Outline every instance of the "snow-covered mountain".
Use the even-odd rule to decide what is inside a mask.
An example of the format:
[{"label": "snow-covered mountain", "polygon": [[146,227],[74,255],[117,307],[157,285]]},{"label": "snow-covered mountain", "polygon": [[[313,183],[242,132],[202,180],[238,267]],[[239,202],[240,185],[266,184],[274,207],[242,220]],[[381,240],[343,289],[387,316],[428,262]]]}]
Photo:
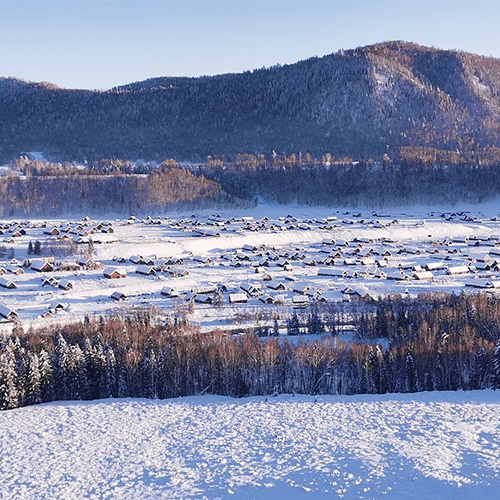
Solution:
[{"label": "snow-covered mountain", "polygon": [[24,151],[40,150],[49,157],[67,160],[112,157],[158,159],[204,159],[208,155],[244,153],[309,152],[317,158],[328,151],[334,155],[381,159],[386,152],[405,159],[430,155],[433,159],[451,161],[456,154],[474,161],[479,151],[484,156],[497,158],[500,145],[500,60],[460,52],[441,50],[404,42],[388,42],[301,61],[294,64],[232,74],[195,78],[154,78],[106,91],[94,91],[61,89],[51,84],[27,82],[15,79],[0,79],[0,162],[9,160]]}]

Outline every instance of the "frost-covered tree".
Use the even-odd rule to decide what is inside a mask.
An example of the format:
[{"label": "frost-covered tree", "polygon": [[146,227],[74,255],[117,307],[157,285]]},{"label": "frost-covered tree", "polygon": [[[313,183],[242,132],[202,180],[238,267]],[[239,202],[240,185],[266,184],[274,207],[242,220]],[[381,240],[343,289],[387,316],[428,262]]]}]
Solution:
[{"label": "frost-covered tree", "polygon": [[422,391],[416,365],[414,357],[412,351],[409,346],[406,351],[405,362],[406,388],[406,392],[417,392]]},{"label": "frost-covered tree", "polygon": [[493,388],[498,389],[500,388],[500,338],[495,345],[492,360],[492,384]]},{"label": "frost-covered tree", "polygon": [[317,305],[313,305],[312,312],[308,315],[307,322],[307,334],[322,334],[325,328],[324,323],[319,313]]},{"label": "frost-covered tree", "polygon": [[297,311],[294,311],[290,318],[287,321],[287,334],[295,336],[300,334],[300,323],[299,318],[296,312]]},{"label": "frost-covered tree", "polygon": [[0,356],[0,409],[10,409],[18,407],[20,402],[20,396],[18,375],[16,369],[16,357],[13,343],[9,342]]}]

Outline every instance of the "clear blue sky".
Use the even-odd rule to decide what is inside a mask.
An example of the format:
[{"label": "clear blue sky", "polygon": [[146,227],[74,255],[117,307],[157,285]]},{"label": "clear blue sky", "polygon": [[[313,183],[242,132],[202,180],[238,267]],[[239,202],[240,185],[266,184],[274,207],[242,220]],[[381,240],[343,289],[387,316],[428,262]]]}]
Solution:
[{"label": "clear blue sky", "polygon": [[0,76],[12,76],[35,81],[50,81],[62,87],[104,89],[156,76],[195,76],[244,71],[271,65],[292,63],[315,55],[320,56],[336,51],[388,40],[400,39],[447,49],[458,49],[500,58],[500,0],[304,0],[300,1],[284,0],[170,0],[0,0]]}]

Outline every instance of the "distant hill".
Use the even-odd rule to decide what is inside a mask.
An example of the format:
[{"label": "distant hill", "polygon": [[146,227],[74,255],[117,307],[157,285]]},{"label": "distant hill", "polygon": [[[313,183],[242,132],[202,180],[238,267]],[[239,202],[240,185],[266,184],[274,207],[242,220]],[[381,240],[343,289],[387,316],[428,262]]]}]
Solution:
[{"label": "distant hill", "polygon": [[105,91],[66,90],[47,83],[33,83],[15,79],[0,79],[0,162],[5,162],[25,151],[41,151],[51,159],[77,160],[110,157],[156,159],[203,160],[208,155],[233,155],[237,153],[308,152],[317,158],[328,151],[335,156],[380,159],[387,152],[391,158],[425,157],[427,161],[451,160],[484,161],[489,158],[500,158],[500,95],[500,60],[461,52],[441,50],[398,41],[378,44],[305,60],[294,64],[233,74],[194,78],[155,78]]}]

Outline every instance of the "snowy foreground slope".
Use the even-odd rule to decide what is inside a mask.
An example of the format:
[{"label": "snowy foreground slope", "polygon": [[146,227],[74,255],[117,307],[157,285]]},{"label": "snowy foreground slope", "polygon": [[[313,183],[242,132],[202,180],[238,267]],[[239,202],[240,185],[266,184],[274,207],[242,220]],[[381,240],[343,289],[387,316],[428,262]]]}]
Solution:
[{"label": "snowy foreground slope", "polygon": [[490,499],[497,499],[500,491],[500,392],[482,392],[428,393],[402,395],[335,397],[289,396],[236,399],[209,396],[193,397],[167,401],[125,400],[48,404],[0,413],[0,499],[62,499],[245,498],[250,499],[299,498]]}]

